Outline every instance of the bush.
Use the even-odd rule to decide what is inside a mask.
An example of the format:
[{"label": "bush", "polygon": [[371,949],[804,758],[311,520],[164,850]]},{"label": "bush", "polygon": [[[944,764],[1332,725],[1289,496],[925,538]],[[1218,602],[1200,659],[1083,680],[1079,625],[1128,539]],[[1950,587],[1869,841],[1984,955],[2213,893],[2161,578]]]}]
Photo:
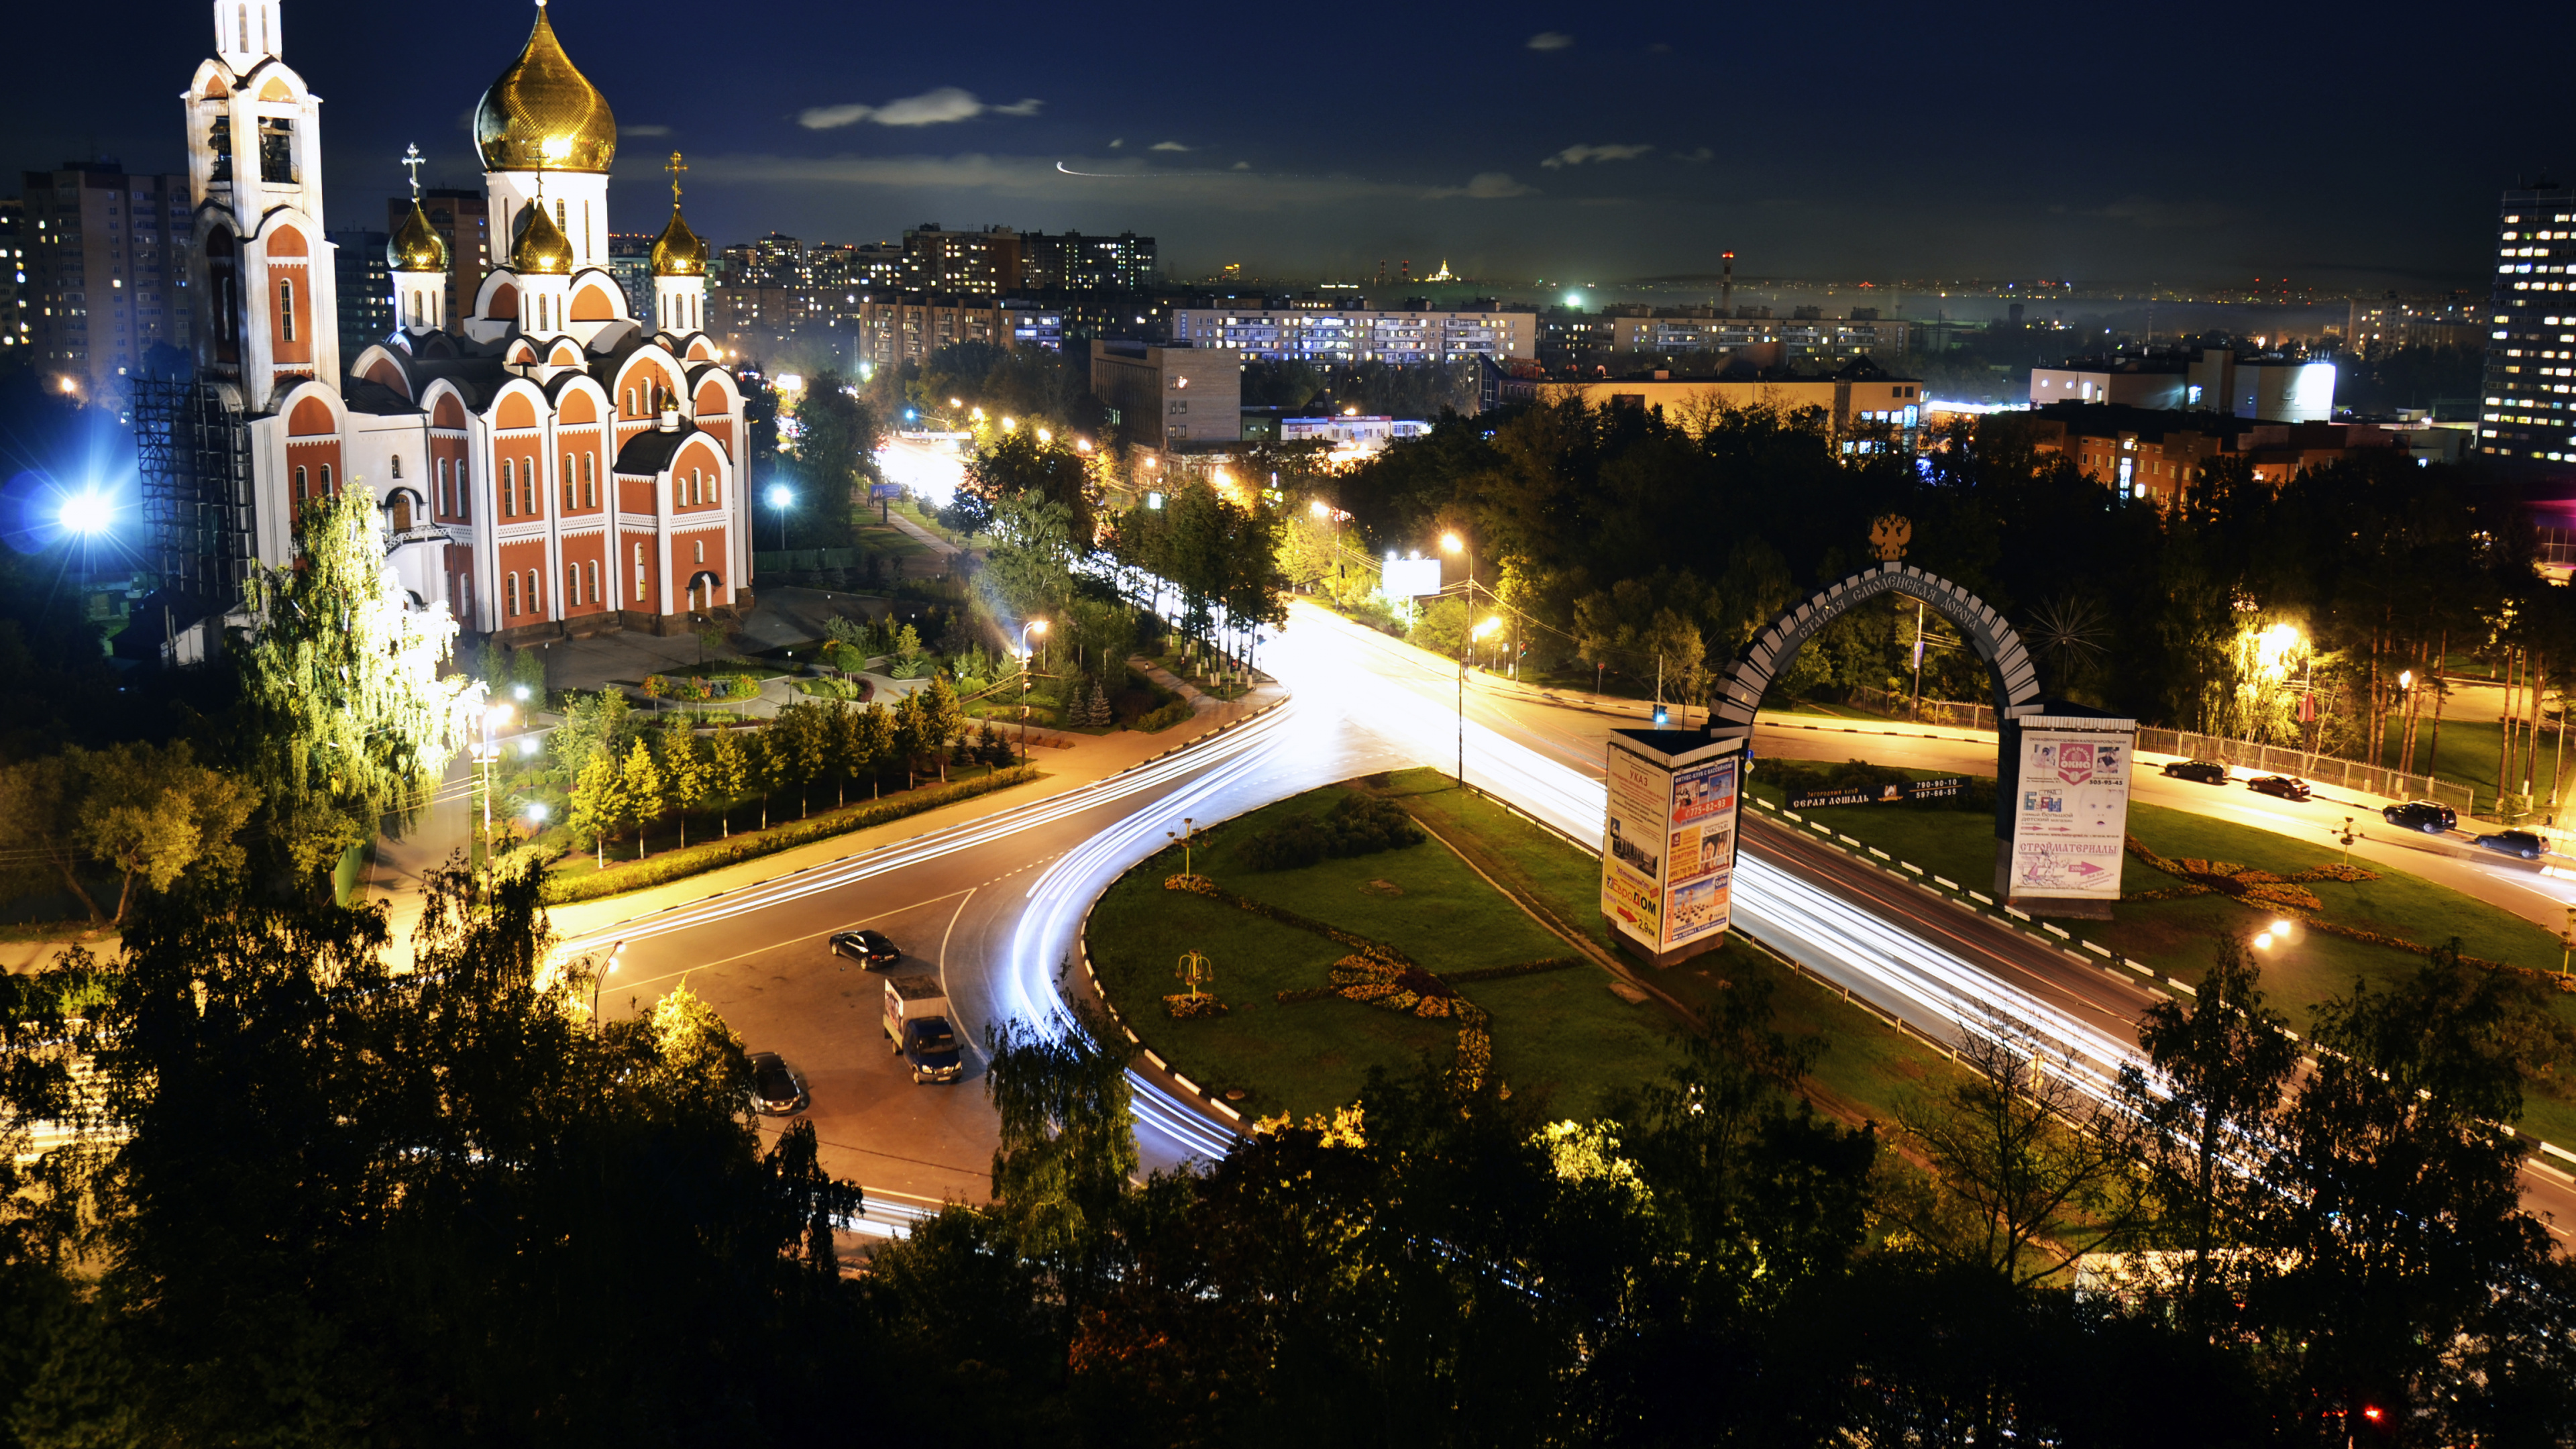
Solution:
[{"label": "bush", "polygon": [[1247,865],[1257,871],[1277,871],[1314,865],[1327,858],[1350,858],[1418,844],[1428,837],[1399,806],[1381,796],[1350,794],[1322,816],[1296,819],[1257,833],[1247,841],[1244,854]]},{"label": "bush", "polygon": [[[857,673],[864,672],[868,657],[851,642],[837,640],[825,648],[824,655],[827,662],[846,673]],[[829,623],[840,624],[847,622],[836,618]]]},{"label": "bush", "polygon": [[1193,712],[1188,699],[1176,697],[1164,705],[1136,718],[1130,728],[1136,731],[1149,733],[1158,732],[1189,719]]}]

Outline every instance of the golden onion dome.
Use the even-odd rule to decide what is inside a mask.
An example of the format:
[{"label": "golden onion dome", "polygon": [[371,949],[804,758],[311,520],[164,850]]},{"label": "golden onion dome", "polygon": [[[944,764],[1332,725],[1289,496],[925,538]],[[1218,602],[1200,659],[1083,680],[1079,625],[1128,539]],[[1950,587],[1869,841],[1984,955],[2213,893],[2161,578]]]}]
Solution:
[{"label": "golden onion dome", "polygon": [[549,212],[543,199],[521,207],[510,257],[511,268],[520,274],[551,275],[569,275],[575,259],[570,242]]},{"label": "golden onion dome", "polygon": [[449,252],[446,242],[432,226],[416,198],[414,209],[391,237],[386,251],[391,269],[398,272],[445,272],[449,266]]},{"label": "golden onion dome", "polygon": [[672,217],[651,248],[651,270],[656,276],[704,276],[710,248],[686,223],[679,207],[675,205]]},{"label": "golden onion dome", "polygon": [[607,173],[616,152],[617,126],[605,97],[572,63],[557,39],[541,0],[536,24],[522,53],[482,96],[475,113],[476,139],[487,171],[561,171]]}]

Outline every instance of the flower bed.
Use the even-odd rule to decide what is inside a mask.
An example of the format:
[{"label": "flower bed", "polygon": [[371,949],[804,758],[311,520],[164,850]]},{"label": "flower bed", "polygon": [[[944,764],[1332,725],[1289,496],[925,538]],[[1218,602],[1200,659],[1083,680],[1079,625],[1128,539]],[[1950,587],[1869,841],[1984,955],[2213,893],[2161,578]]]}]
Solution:
[{"label": "flower bed", "polygon": [[693,702],[748,699],[758,696],[761,691],[760,679],[747,674],[727,674],[679,676],[656,674],[646,676],[641,687],[649,698]]},{"label": "flower bed", "polygon": [[1225,1015],[1228,1008],[1215,996],[1204,993],[1180,993],[1162,997],[1167,1016],[1176,1021]]}]

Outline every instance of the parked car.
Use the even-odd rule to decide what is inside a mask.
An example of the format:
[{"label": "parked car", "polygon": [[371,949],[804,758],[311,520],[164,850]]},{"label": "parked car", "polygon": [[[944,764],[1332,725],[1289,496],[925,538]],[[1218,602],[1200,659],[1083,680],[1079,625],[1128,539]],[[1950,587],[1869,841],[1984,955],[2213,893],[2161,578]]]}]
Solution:
[{"label": "parked car", "polygon": [[2449,833],[2456,825],[2456,813],[2452,808],[2437,802],[2418,800],[2390,806],[2383,810],[2383,817],[2388,823],[2434,835]]},{"label": "parked car", "polygon": [[2296,777],[2267,775],[2254,778],[2247,784],[2250,790],[2291,801],[2302,802],[2312,799],[2312,789],[2308,783]]},{"label": "parked car", "polygon": [[2170,763],[2162,770],[2166,776],[2215,785],[2225,785],[2229,778],[2228,768],[2222,763],[2203,760],[2189,760]]},{"label": "parked car", "polygon": [[752,1084],[750,1094],[755,1111],[765,1115],[792,1116],[809,1106],[810,1098],[802,1074],[775,1052],[751,1053]]},{"label": "parked car", "polygon": [[901,958],[901,951],[885,935],[872,929],[835,932],[829,939],[832,954],[858,960],[870,968],[895,965]]},{"label": "parked car", "polygon": [[2516,856],[2525,860],[2536,860],[2548,852],[2545,840],[2534,832],[2516,830],[2506,830],[2476,837],[2473,843],[2481,848]]},{"label": "parked car", "polygon": [[905,1056],[914,1082],[953,1082],[962,1078],[963,1059],[953,1026],[945,1014],[947,1003],[938,977],[929,975],[890,976],[885,979],[883,1028],[894,1052]]}]

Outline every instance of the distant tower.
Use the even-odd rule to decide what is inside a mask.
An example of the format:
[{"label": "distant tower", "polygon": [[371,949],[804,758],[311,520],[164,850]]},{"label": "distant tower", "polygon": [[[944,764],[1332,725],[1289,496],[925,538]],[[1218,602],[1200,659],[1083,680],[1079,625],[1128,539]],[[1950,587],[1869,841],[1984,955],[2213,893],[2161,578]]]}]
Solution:
[{"label": "distant tower", "polygon": [[1732,316],[1731,296],[1732,284],[1732,264],[1735,254],[1729,250],[1722,253],[1722,283],[1719,316],[1723,318]]},{"label": "distant tower", "polygon": [[663,332],[681,338],[704,329],[703,308],[709,247],[689,227],[682,216],[680,177],[687,169],[680,153],[673,152],[665,169],[672,177],[673,215],[651,248],[650,263],[653,276],[654,325]]},{"label": "distant tower", "polygon": [[447,243],[431,225],[419,202],[418,168],[426,162],[415,144],[410,147],[401,163],[409,170],[414,207],[389,240],[387,252],[393,282],[396,314],[401,335],[414,337],[442,327],[446,313],[450,258]]}]

